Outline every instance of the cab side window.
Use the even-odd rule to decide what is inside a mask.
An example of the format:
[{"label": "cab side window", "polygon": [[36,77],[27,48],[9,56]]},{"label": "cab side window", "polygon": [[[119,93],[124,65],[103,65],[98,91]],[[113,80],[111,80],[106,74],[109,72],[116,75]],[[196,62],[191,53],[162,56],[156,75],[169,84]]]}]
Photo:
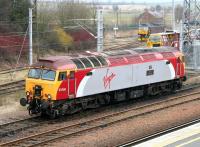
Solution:
[{"label": "cab side window", "polygon": [[74,79],[75,77],[75,72],[74,71],[70,71],[69,79],[70,77],[70,79]]},{"label": "cab side window", "polygon": [[58,81],[66,80],[66,72],[60,72],[59,74]]}]

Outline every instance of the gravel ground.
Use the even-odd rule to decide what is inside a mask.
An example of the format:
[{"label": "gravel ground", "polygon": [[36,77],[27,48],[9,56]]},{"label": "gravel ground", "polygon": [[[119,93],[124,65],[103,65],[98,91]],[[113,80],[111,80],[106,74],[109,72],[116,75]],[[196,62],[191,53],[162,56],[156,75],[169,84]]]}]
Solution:
[{"label": "gravel ground", "polygon": [[25,107],[21,107],[19,103],[19,98],[23,97],[24,96],[24,92],[25,91],[22,90],[18,91],[18,92],[7,95],[1,95],[0,102],[0,124],[2,124],[13,121],[20,119],[23,119],[31,116],[28,115],[27,109]]},{"label": "gravel ground", "polygon": [[[8,109],[8,106],[5,106],[1,107],[0,112],[1,110],[5,112],[1,112],[0,117],[0,125],[5,123],[10,122],[21,119],[24,119],[30,117],[28,114],[27,110],[21,109],[20,109],[16,108],[13,104],[13,107]],[[17,111],[15,110],[17,109]],[[6,110],[7,109],[9,110]]]},{"label": "gravel ground", "polygon": [[25,79],[25,78],[27,75],[28,71],[27,70],[23,70],[21,71],[17,71],[13,73],[14,72],[4,74],[0,74],[0,85],[7,83],[10,83],[11,82]]},{"label": "gravel ground", "polygon": [[[108,114],[114,113],[119,111],[122,110],[135,107],[137,106],[137,107],[149,103],[157,102],[159,100],[155,99],[151,99],[153,100],[148,100],[135,103],[134,102],[124,103],[120,106],[121,103],[117,105],[113,105],[112,107],[105,107],[97,109],[92,109],[92,110],[80,113],[70,116],[66,116],[66,119],[61,120],[56,122],[57,123],[41,123],[41,125],[36,127],[37,129],[30,127],[32,128],[26,129],[26,130],[19,133],[16,136],[14,135],[7,137],[3,138],[2,137],[0,142],[3,143],[3,142],[27,136],[28,134],[30,135],[39,133],[45,131],[49,130],[49,128],[51,129],[60,127],[66,125],[71,125],[75,123],[81,122],[90,119],[94,119],[95,117],[99,117],[103,115]],[[93,138],[98,141],[99,136],[93,135]],[[116,129],[121,129],[121,128],[117,126],[117,128],[110,128],[112,129],[116,131],[118,130]],[[114,134],[108,135],[113,137],[116,138],[115,136],[119,133],[112,135]],[[133,126],[137,126],[138,121],[134,124],[133,122]],[[145,123],[147,122],[142,122],[142,119],[140,123],[140,125],[143,123],[147,124]],[[84,139],[84,136],[87,136],[87,132],[86,134],[82,136]],[[189,93],[185,91],[183,94]],[[79,143],[78,146],[81,146],[82,143],[82,141],[80,145]],[[98,134],[101,134],[98,129]],[[130,131],[128,126],[127,130]],[[196,89],[191,91],[197,91]],[[172,96],[168,96],[166,97],[170,97]],[[92,132],[92,134],[94,133],[96,132]],[[127,122],[124,123],[127,124]],[[169,124],[168,121],[167,124]],[[108,127],[109,130],[110,127]],[[102,146],[104,146],[103,143]],[[174,111],[173,109],[172,111]],[[163,114],[162,116],[164,116]],[[136,118],[135,120],[137,120]],[[124,128],[123,126],[122,128]],[[142,128],[144,128],[143,126]],[[117,140],[119,140],[118,138]],[[90,143],[89,141],[88,143]],[[55,146],[57,146],[56,144]],[[120,133],[120,130],[119,131]],[[96,137],[98,138],[95,138]],[[71,144],[70,145],[71,147]]]},{"label": "gravel ground", "polygon": [[74,147],[87,147],[100,146],[98,147],[105,146],[115,146],[124,143],[133,139],[136,139],[141,137],[145,134],[149,134],[154,133],[162,129],[166,128],[185,122],[187,122],[194,119],[198,117],[199,119],[200,115],[200,101],[196,101],[190,103],[181,105],[176,107],[150,114],[133,119],[123,122],[118,123],[111,126],[110,126],[93,131],[81,134],[79,136],[75,136],[72,138],[66,138],[58,142],[48,144],[48,145],[45,146],[52,146],[67,147],[65,146]]}]

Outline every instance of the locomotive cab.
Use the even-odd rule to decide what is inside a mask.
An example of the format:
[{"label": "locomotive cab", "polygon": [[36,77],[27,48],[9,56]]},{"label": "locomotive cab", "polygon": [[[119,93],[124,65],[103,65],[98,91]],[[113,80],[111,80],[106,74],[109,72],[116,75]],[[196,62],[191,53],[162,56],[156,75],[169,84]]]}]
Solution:
[{"label": "locomotive cab", "polygon": [[69,68],[66,66],[62,68],[56,68],[58,67],[52,65],[53,63],[54,65],[57,60],[53,62],[46,62],[49,64],[44,64],[44,62],[42,62],[42,66],[38,67],[38,64],[41,64],[41,61],[30,67],[26,81],[25,87],[26,93],[26,98],[22,98],[20,101],[20,105],[24,106],[28,105],[28,109],[30,114],[45,113],[49,115],[52,115],[49,113],[53,113],[53,115],[56,115],[52,108],[55,107],[61,104],[57,104],[57,100],[63,100],[71,97],[71,98],[75,96],[75,71],[74,67]]}]

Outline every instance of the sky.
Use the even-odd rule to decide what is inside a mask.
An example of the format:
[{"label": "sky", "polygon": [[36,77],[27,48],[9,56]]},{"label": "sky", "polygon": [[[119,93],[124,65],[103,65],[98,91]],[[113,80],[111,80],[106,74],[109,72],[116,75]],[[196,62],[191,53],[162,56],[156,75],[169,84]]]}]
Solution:
[{"label": "sky", "polygon": [[[148,3],[149,2],[156,2],[154,3],[159,2],[172,2],[172,0],[100,0],[98,1],[109,2],[139,2],[137,3],[146,2]],[[90,0],[86,0],[88,1]],[[175,1],[176,1],[177,0],[175,0]],[[179,0],[179,1],[180,1],[181,0]]]}]

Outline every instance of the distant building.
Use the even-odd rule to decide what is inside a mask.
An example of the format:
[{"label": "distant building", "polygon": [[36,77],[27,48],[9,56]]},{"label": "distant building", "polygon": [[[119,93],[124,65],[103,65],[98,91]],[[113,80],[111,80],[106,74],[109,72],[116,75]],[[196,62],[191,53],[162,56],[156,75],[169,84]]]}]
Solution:
[{"label": "distant building", "polygon": [[96,37],[96,33],[95,32],[93,37],[92,33],[93,35],[93,31],[89,30],[88,28],[84,28],[84,29],[80,27],[77,27],[73,29],[67,29],[67,28],[65,29],[66,33],[70,34],[73,39],[74,42],[90,41],[94,41],[96,40],[95,35]]},{"label": "distant building", "polygon": [[148,24],[146,23],[155,24],[163,24],[163,22],[164,22],[162,13],[157,12],[155,11],[153,12],[146,9],[145,11],[136,18],[136,23],[137,21],[139,25],[139,23],[142,24]]}]

